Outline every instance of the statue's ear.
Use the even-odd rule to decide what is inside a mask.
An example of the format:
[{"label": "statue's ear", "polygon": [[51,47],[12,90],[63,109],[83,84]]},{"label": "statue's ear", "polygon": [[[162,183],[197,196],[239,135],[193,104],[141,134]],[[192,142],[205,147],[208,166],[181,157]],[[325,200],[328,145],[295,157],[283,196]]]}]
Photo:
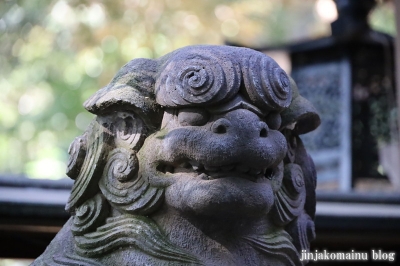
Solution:
[{"label": "statue's ear", "polygon": [[154,92],[155,81],[157,72],[157,61],[148,59],[134,59],[122,67],[110,83],[105,87],[99,90],[84,103],[84,107],[90,112],[98,115],[116,111],[132,111],[142,119],[146,125],[150,132],[159,128],[162,120],[162,110],[160,105],[156,103]]},{"label": "statue's ear", "polygon": [[144,143],[147,133],[147,129],[142,121],[137,115],[132,112],[116,112],[110,115],[109,124],[111,125],[114,136],[113,147],[107,153],[106,163],[102,164],[104,169],[101,177],[95,177],[98,181],[98,187],[111,206],[120,211],[126,213],[146,215],[156,209],[161,202],[163,194],[163,189],[156,188],[149,185],[147,181],[138,174],[139,166],[139,161],[137,153]]},{"label": "statue's ear", "polygon": [[299,94],[298,89],[296,84],[292,78],[290,78],[291,85],[292,91],[292,100],[290,105],[288,108],[281,112],[282,123],[281,124],[281,130],[293,124],[294,128],[291,128],[295,134],[299,135],[307,133],[314,130],[320,125],[321,121],[318,113],[314,106],[308,100],[304,98]]},{"label": "statue's ear", "polygon": [[101,118],[97,117],[89,126],[88,129],[83,136],[77,138],[72,142],[69,150],[70,156],[67,169],[67,175],[75,180],[71,193],[66,206],[67,211],[72,212],[80,205],[98,192],[98,186],[97,184],[101,176],[106,158],[107,152],[111,147],[113,139],[112,132],[109,131],[106,123],[103,123]]},{"label": "statue's ear", "polygon": [[[132,136],[142,136],[144,131],[148,134],[156,130],[160,127],[162,118],[162,110],[160,105],[155,102],[154,87],[157,70],[157,63],[155,60],[143,59],[136,59],[131,61],[122,68],[108,85],[97,92],[84,103],[84,107],[89,111],[97,115],[96,119],[91,123],[88,129],[83,136],[76,138],[70,146],[70,160],[68,164],[67,175],[75,180],[70,197],[66,206],[67,211],[73,211],[84,202],[95,195],[99,190],[98,183],[102,175],[105,166],[109,159],[109,153],[119,145],[118,140],[125,140],[131,143],[126,144],[126,148],[132,152],[136,150],[141,138],[131,139]],[[142,120],[145,125],[145,129],[140,126],[135,128],[135,121],[141,125]],[[136,134],[129,134],[130,137],[123,135],[132,129]],[[121,117],[109,120],[110,116],[118,116],[121,115]],[[118,120],[124,125],[122,130]],[[132,115],[124,116],[124,113]],[[138,121],[136,117],[140,118]]]},{"label": "statue's ear", "polygon": [[140,213],[144,214],[152,211],[159,206],[160,200],[163,194],[163,190],[149,186],[144,180],[140,179],[137,173],[139,167],[138,162],[137,153],[143,143],[148,131],[141,119],[134,112],[121,112],[109,113],[103,116],[99,115],[92,122],[84,135],[75,139],[69,149],[70,157],[67,170],[67,175],[75,180],[70,197],[66,206],[66,210],[72,213],[85,202],[101,191],[110,204],[121,210],[135,214]]}]

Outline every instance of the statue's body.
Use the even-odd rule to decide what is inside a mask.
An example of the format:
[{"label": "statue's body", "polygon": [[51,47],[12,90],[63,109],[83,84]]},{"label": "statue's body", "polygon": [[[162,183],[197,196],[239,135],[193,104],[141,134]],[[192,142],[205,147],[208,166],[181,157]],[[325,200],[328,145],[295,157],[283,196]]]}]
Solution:
[{"label": "statue's body", "polygon": [[294,83],[272,59],[261,53],[249,49],[218,46],[194,46],[180,49],[156,60],[135,59],[123,67],[109,85],[100,90],[85,103],[85,108],[97,115],[86,132],[72,143],[67,173],[75,182],[66,209],[73,215],[46,250],[32,265],[231,265],[303,265],[299,258],[300,251],[309,249],[309,242],[314,238],[315,186],[315,170],[311,159],[307,154],[298,135],[318,127],[319,118],[311,104],[299,95]]}]

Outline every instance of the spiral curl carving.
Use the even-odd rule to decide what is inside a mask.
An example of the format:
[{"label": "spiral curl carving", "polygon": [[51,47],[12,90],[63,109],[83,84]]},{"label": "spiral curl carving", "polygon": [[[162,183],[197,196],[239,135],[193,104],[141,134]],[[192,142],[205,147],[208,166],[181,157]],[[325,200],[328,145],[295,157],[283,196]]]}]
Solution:
[{"label": "spiral curl carving", "polygon": [[288,76],[283,69],[280,68],[275,61],[263,54],[258,54],[245,59],[244,65],[246,66],[243,70],[243,77],[246,90],[251,100],[264,108],[276,111],[280,111],[290,105],[292,99],[290,81]]},{"label": "spiral curl carving", "polygon": [[76,209],[75,213],[73,216],[73,222],[71,227],[71,231],[72,231],[74,235],[82,235],[92,231],[96,228],[101,224],[102,224],[108,215],[109,211],[109,206],[107,202],[103,196],[99,194],[91,198],[84,203]]},{"label": "spiral curl carving", "polygon": [[119,115],[119,119],[116,125],[116,139],[115,137],[116,146],[126,146],[134,151],[140,148],[145,136],[145,128],[141,119],[137,117],[132,113],[121,112]]},{"label": "spiral curl carving", "polygon": [[274,206],[272,211],[273,215],[273,220],[279,225],[285,225],[300,215],[300,214],[304,208],[305,200],[305,187],[303,173],[301,167],[298,165],[293,163],[289,163],[285,165],[284,176],[281,188],[276,192],[275,197]]},{"label": "spiral curl carving", "polygon": [[118,209],[133,214],[145,214],[157,207],[163,194],[163,190],[161,189],[151,187],[143,178],[139,178],[137,174],[138,163],[137,158],[135,153],[129,150],[122,148],[116,148],[110,152],[107,163],[104,169],[103,175],[99,183],[100,189],[111,205],[112,205]]},{"label": "spiral curl carving", "polygon": [[107,163],[105,168],[108,172],[107,176],[111,177],[112,179],[116,179],[118,182],[123,183],[130,181],[135,175],[137,171],[138,166],[138,162],[136,157],[134,153],[127,150],[123,148],[116,148],[110,152]]},{"label": "spiral curl carving", "polygon": [[232,59],[228,59],[222,56],[218,56],[218,53],[211,54],[206,51],[197,51],[189,54],[185,53],[169,62],[160,75],[156,83],[156,99],[158,103],[164,106],[178,106],[197,105],[206,103],[210,104],[229,99],[238,92],[241,78],[240,71],[236,62]]},{"label": "spiral curl carving", "polygon": [[71,179],[75,180],[78,176],[80,172],[86,153],[86,133],[85,135],[77,137],[74,140],[70,145],[68,150],[69,158],[67,165],[67,168],[66,173]]}]

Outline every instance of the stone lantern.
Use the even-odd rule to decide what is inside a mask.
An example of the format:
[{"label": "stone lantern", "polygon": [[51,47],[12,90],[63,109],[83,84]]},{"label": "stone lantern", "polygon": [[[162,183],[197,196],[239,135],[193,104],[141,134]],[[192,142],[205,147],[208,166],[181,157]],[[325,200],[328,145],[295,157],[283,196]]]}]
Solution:
[{"label": "stone lantern", "polygon": [[373,0],[356,1],[348,0],[335,0],[339,18],[331,24],[332,36],[287,46],[292,64],[292,76],[298,85],[300,93],[310,100],[320,112],[322,123],[319,129],[303,138],[315,161],[318,173],[319,182],[322,188],[344,191],[350,191],[357,183],[368,184],[368,180],[373,181],[389,179],[394,186],[399,186],[398,169],[398,149],[397,145],[396,100],[394,82],[394,39],[389,35],[372,30],[368,24],[367,19],[369,12],[377,3]]}]

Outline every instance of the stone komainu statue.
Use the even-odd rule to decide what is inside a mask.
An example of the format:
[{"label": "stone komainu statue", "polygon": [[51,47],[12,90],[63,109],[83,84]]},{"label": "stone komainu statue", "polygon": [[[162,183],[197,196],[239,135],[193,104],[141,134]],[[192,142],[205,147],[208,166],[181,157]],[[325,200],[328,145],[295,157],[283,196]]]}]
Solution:
[{"label": "stone komainu statue", "polygon": [[302,250],[309,250],[309,243],[314,237],[314,226],[316,173],[312,160],[305,150],[299,135],[315,129],[320,123],[319,117],[312,105],[298,94],[295,83],[270,57],[250,49],[221,46],[192,46],[179,49],[156,60],[144,59],[133,59],[120,70],[110,84],[100,90],[84,103],[85,109],[97,115],[84,134],[74,140],[70,147],[67,174],[75,181],[66,208],[72,216],[45,251],[32,265],[281,265],[301,265],[305,263],[298,258]]}]

